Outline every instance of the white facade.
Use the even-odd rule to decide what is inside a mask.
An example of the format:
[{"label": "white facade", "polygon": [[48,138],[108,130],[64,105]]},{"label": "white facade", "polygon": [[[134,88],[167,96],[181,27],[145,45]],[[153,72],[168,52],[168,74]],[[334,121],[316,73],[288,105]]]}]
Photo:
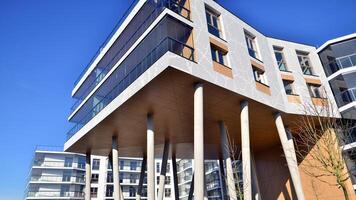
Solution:
[{"label": "white facade", "polygon": [[84,184],[85,164],[85,157],[79,154],[67,153],[39,148],[35,153],[28,180],[25,196],[26,199],[76,199],[74,200],[84,199],[83,190],[85,183]]},{"label": "white facade", "polygon": [[[66,152],[62,152],[59,147],[55,150],[41,147],[36,150],[32,163],[25,195],[25,199],[39,200],[48,199],[58,200],[59,199],[73,199],[75,200],[84,199],[85,171],[85,155]],[[91,155],[91,200],[109,200],[113,199],[113,189],[112,168],[110,163],[108,157]],[[142,159],[136,158],[120,157],[119,161],[120,183],[125,200],[135,199],[136,195],[136,190],[139,183],[139,177],[141,170]],[[166,179],[164,200],[174,200],[174,192],[171,161],[169,159],[167,167],[167,175]],[[156,171],[156,183],[155,187],[158,191],[158,181],[161,163],[160,159],[156,159],[155,163]],[[144,182],[144,195],[146,188],[146,179]],[[146,199],[145,194],[141,199]]]}]

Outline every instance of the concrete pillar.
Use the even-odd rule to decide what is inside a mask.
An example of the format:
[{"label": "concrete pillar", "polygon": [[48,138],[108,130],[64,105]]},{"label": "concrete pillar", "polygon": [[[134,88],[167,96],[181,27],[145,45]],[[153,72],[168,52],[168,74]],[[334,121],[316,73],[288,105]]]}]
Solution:
[{"label": "concrete pillar", "polygon": [[204,179],[205,175],[204,170],[204,141],[203,118],[203,84],[199,83],[195,85],[194,98],[194,175],[194,200],[204,200]]},{"label": "concrete pillar", "polygon": [[298,166],[295,154],[294,145],[292,146],[291,144],[292,138],[288,139],[286,131],[280,113],[276,113],[278,114],[275,114],[275,122],[280,139],[287,163],[290,173],[291,177],[294,187],[298,200],[303,200],[305,199],[300,177],[299,173]]},{"label": "concrete pillar", "polygon": [[169,147],[169,143],[167,140],[164,145],[163,155],[162,158],[161,167],[161,171],[160,175],[159,180],[158,196],[158,200],[163,200],[164,196],[164,191],[165,183],[166,173],[168,157]]},{"label": "concrete pillar", "polygon": [[228,139],[228,134],[224,123],[222,122],[221,121],[219,125],[220,127],[220,132],[221,146],[222,150],[221,148],[223,159],[225,160],[226,170],[226,177],[227,189],[229,196],[231,200],[237,200],[237,195],[233,170],[231,156],[230,147],[231,149]]},{"label": "concrete pillar", "polygon": [[251,161],[252,165],[251,163],[252,171],[252,185],[253,199],[256,200],[260,200],[262,199],[260,190],[258,180],[256,168],[255,163],[254,157],[252,151],[251,153]]},{"label": "concrete pillar", "polygon": [[91,198],[91,153],[89,152],[87,152],[86,155],[85,176],[85,200],[90,200]]},{"label": "concrete pillar", "polygon": [[119,163],[118,150],[118,146],[117,139],[118,138],[114,137],[112,139],[112,158],[113,182],[113,186],[114,190],[113,195],[114,200],[120,200],[121,198],[121,191],[120,184],[119,179],[120,181],[119,174]]},{"label": "concrete pillar", "polygon": [[174,188],[175,200],[179,200],[179,193],[178,180],[177,171],[176,154],[174,150],[172,153],[172,164],[173,178]]},{"label": "concrete pillar", "polygon": [[142,161],[141,168],[139,183],[138,188],[136,192],[136,200],[141,200],[144,179],[145,175],[146,163],[147,159],[146,156],[144,156]]},{"label": "concrete pillar", "polygon": [[150,113],[147,116],[147,199],[150,200],[155,200],[155,164],[154,145],[154,126],[153,117]]},{"label": "concrete pillar", "polygon": [[252,200],[252,189],[251,174],[251,163],[250,140],[249,135],[250,137],[249,128],[249,118],[248,103],[247,101],[243,101],[242,103],[241,101],[241,111],[240,115],[241,125],[241,145],[242,157],[243,187],[243,192],[244,200]]}]

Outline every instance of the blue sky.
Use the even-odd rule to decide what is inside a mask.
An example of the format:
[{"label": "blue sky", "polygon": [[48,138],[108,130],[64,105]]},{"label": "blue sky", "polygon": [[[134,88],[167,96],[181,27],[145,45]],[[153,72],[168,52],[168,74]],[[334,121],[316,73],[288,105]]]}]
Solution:
[{"label": "blue sky", "polygon": [[[109,0],[103,1],[81,0],[0,0],[0,97],[1,112],[0,119],[0,154],[2,161],[0,167],[0,200],[18,200],[22,199],[28,169],[36,144],[62,145],[65,139],[65,134],[70,126],[66,119],[73,101],[69,96],[75,80],[113,28],[132,0]],[[287,1],[283,0],[267,1],[239,0],[220,0],[221,4],[266,35],[309,44],[317,46],[329,39],[351,33],[356,32],[356,4],[354,0],[312,0]]]}]

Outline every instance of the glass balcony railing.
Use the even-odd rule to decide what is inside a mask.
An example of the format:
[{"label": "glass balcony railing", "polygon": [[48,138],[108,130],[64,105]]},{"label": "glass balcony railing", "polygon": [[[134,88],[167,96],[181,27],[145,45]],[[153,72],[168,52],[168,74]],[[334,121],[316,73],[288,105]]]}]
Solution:
[{"label": "glass balcony railing", "polygon": [[353,88],[346,90],[340,93],[335,95],[337,102],[339,107],[343,106],[354,101],[356,101],[356,88]]},{"label": "glass balcony railing", "polygon": [[338,70],[351,67],[356,66],[356,53],[342,57],[336,58],[335,60],[331,61],[327,64],[327,70],[328,75],[330,75],[338,71]]},{"label": "glass balcony railing", "polygon": [[29,191],[27,195],[27,197],[73,197],[80,198],[84,197],[84,193],[79,191],[71,191],[73,192],[67,191],[33,191]]},{"label": "glass balcony railing", "polygon": [[[166,37],[140,62],[136,66],[132,67],[128,67],[128,65],[123,64],[122,68],[119,66],[117,71],[110,76],[115,77],[114,83],[107,80],[107,84],[115,84],[112,89],[105,94],[101,96],[96,96],[94,105],[88,110],[82,112],[86,112],[81,119],[77,120],[73,128],[71,128],[67,134],[67,139],[70,138],[103,109],[132,83],[162,56],[169,51],[190,60],[194,61],[194,49],[187,45],[170,37]],[[115,82],[119,81],[118,83]]]},{"label": "glass balcony railing", "polygon": [[74,168],[85,169],[85,163],[67,163],[64,161],[34,161],[33,166],[38,167],[52,167],[69,168]]},{"label": "glass balcony railing", "polygon": [[[90,92],[105,78],[108,73],[128,50],[139,37],[141,36],[164,9],[167,8],[188,19],[190,18],[190,11],[182,5],[179,4],[172,0],[163,0],[156,2],[153,0],[148,0],[145,5],[146,6],[142,12],[150,12],[147,16],[142,17],[142,15],[136,18],[142,18],[141,20],[133,21],[136,24],[134,25],[129,24],[122,36],[124,39],[118,38],[116,42],[112,46],[97,65],[95,69],[91,73],[78,90],[75,95],[76,100],[71,108],[72,113],[76,109]],[[87,66],[84,71],[81,73],[80,77],[82,77],[84,73],[88,68]],[[94,59],[92,59],[88,66],[92,65]],[[107,39],[103,46],[107,45],[108,39]],[[110,39],[113,34],[110,34]],[[95,58],[99,55],[97,54],[94,58]],[[113,30],[117,30],[117,27]],[[124,36],[128,37],[126,38]]]},{"label": "glass balcony railing", "polygon": [[38,182],[60,182],[77,183],[84,183],[84,175],[82,176],[67,176],[45,175],[39,175],[37,176],[31,176],[31,181]]}]

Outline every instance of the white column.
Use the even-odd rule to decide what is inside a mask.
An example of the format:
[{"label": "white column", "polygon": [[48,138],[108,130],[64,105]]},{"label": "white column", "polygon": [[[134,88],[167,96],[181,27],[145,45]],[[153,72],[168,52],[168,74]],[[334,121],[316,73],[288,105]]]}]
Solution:
[{"label": "white column", "polygon": [[287,163],[290,173],[291,177],[294,187],[298,200],[303,200],[305,199],[303,190],[299,173],[298,166],[295,154],[294,145],[292,147],[291,143],[292,139],[288,139],[282,119],[280,113],[275,114],[275,122],[280,139]]},{"label": "white column", "polygon": [[142,161],[141,168],[139,183],[138,188],[136,194],[136,200],[141,200],[142,191],[143,187],[144,177],[145,177],[146,161],[146,157],[145,155]]},{"label": "white column", "polygon": [[260,190],[258,180],[257,174],[255,161],[254,158],[252,151],[251,154],[251,161],[252,165],[251,163],[252,175],[252,181],[253,195],[253,199],[256,200],[260,200],[262,199]]},{"label": "white column", "polygon": [[167,163],[168,159],[169,145],[169,141],[166,141],[164,145],[163,155],[161,165],[161,171],[160,175],[159,180],[158,196],[158,200],[163,200],[164,194],[165,181],[166,175]]},{"label": "white column", "polygon": [[243,187],[243,192],[244,200],[252,200],[252,194],[251,190],[252,190],[251,173],[250,142],[249,123],[249,119],[248,102],[247,101],[243,101],[242,103],[241,101],[241,111],[240,115],[241,125],[241,145],[242,157]]},{"label": "white column", "polygon": [[119,168],[118,151],[118,146],[117,139],[118,138],[114,137],[112,139],[112,165],[113,175],[113,184],[114,190],[113,194],[114,200],[120,200],[120,192],[121,190],[119,180]]},{"label": "white column", "polygon": [[155,200],[155,167],[154,148],[154,125],[153,118],[151,114],[148,114],[147,117],[147,199],[150,200]]},{"label": "white column", "polygon": [[91,153],[89,152],[87,152],[86,155],[85,176],[85,200],[89,200],[91,199],[91,195],[90,192],[91,194],[90,188],[91,190]]},{"label": "white column", "polygon": [[221,121],[219,125],[220,127],[220,132],[221,146],[222,150],[221,148],[223,159],[225,160],[226,170],[226,177],[227,191],[231,200],[237,200],[237,194],[235,185],[234,172],[233,174],[232,162],[230,153],[230,147],[231,149],[228,139],[228,134],[224,123],[222,122]]},{"label": "white column", "polygon": [[204,141],[203,118],[203,84],[199,83],[195,85],[194,98],[194,200],[204,200],[204,175],[205,177],[204,168]]}]

